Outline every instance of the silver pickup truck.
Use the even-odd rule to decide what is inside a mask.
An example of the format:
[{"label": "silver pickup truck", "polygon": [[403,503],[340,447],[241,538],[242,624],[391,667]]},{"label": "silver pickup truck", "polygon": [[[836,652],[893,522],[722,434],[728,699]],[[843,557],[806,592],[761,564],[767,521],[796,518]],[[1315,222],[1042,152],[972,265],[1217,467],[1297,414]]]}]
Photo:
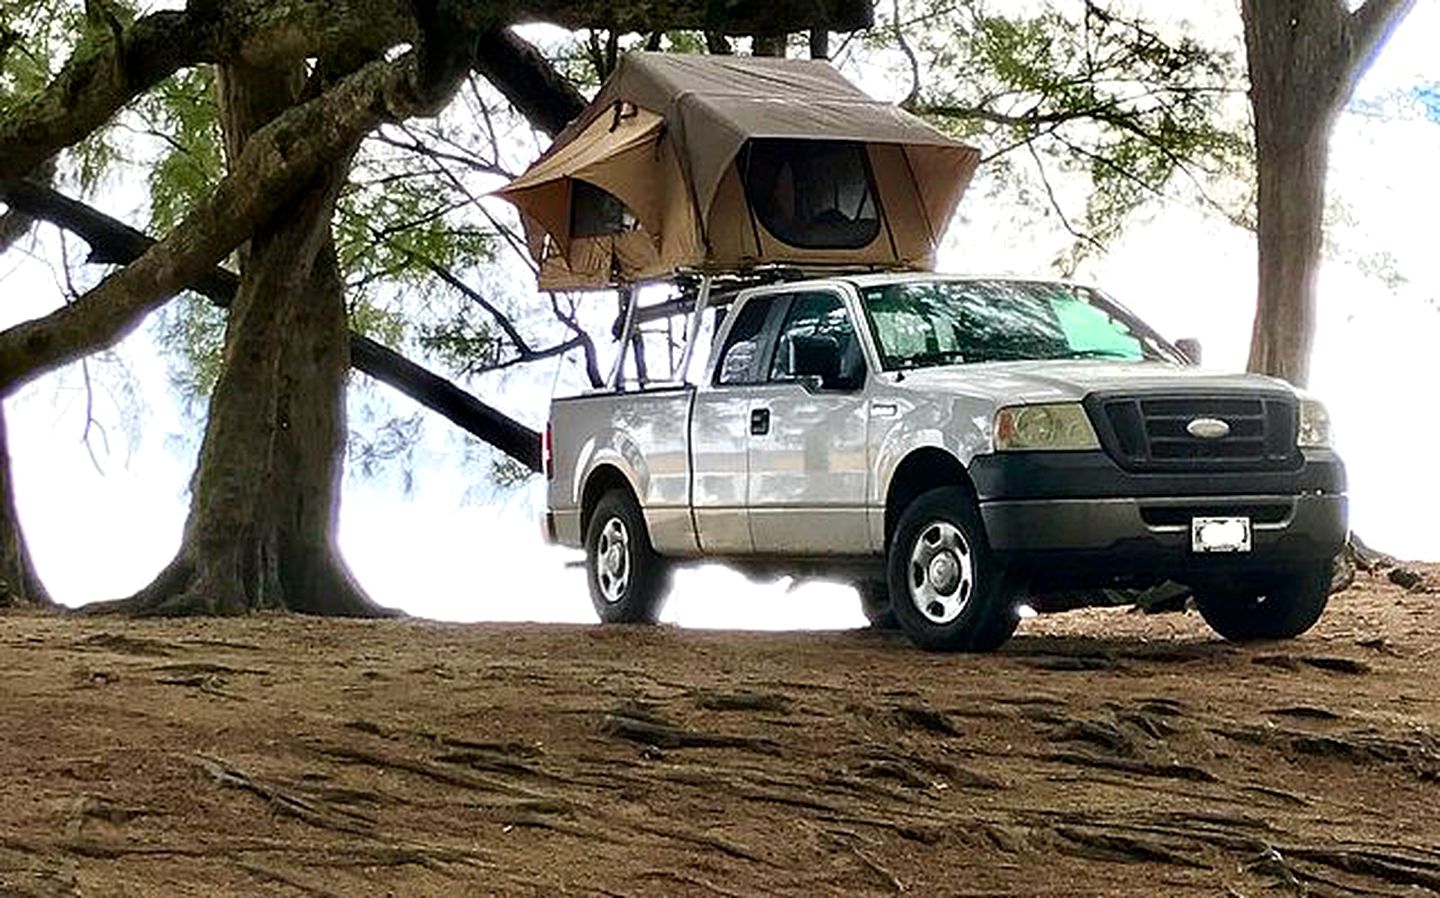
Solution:
[{"label": "silver pickup truck", "polygon": [[1189,587],[1205,620],[1222,636],[1236,640],[1296,637],[1313,625],[1326,607],[1332,562],[1348,534],[1344,468],[1332,447],[1324,406],[1283,382],[1262,376],[1208,372],[1097,290],[1062,282],[918,274],[869,274],[768,285],[738,293],[715,331],[710,361],[696,383],[602,392],[554,401],[545,439],[549,537],[585,551],[593,604],[604,622],[654,622],[676,562],[716,558],[746,568],[842,579],[855,584],[872,621],[894,621],[914,643],[926,649],[984,651],[1000,646],[1014,632],[1021,602],[1043,612],[1082,590],[1176,582]]}]

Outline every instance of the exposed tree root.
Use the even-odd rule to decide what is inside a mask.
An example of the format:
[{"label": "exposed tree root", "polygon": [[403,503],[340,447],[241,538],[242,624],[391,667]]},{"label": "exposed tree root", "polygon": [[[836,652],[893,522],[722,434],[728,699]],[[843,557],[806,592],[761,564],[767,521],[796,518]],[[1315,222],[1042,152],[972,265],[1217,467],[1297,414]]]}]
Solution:
[{"label": "exposed tree root", "polygon": [[309,577],[311,589],[292,595],[280,588],[259,591],[247,590],[241,577],[241,566],[234,564],[223,565],[198,565],[183,551],[149,585],[128,598],[94,603],[80,609],[81,613],[103,615],[109,614],[136,617],[171,617],[236,615],[258,610],[283,610],[323,616],[367,618],[391,618],[401,616],[400,612],[379,605],[367,596],[338,558],[328,558],[315,563],[318,570]]}]

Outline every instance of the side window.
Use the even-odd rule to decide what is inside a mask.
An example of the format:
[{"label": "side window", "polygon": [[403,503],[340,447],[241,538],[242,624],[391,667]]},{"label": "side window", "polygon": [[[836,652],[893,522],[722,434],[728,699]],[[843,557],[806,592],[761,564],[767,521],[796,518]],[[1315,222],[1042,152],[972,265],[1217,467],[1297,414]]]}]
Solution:
[{"label": "side window", "polygon": [[721,353],[714,382],[719,385],[735,385],[755,383],[761,379],[756,370],[761,349],[761,340],[765,323],[773,304],[773,299],[765,298],[752,300],[745,303],[727,337]]},{"label": "side window", "polygon": [[839,296],[828,292],[795,294],[781,327],[768,378],[773,381],[794,379],[792,344],[795,337],[829,336],[835,340],[840,350],[843,371],[856,371],[861,363],[860,348],[852,321]]}]

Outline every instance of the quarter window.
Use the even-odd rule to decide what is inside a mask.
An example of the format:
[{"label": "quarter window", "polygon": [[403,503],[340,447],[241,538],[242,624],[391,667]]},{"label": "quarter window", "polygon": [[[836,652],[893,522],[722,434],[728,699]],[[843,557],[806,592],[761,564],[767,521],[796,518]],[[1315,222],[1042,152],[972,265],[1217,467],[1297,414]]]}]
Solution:
[{"label": "quarter window", "polygon": [[773,299],[752,299],[744,304],[727,336],[716,372],[715,382],[720,385],[738,385],[758,382],[759,358],[765,323],[773,304]]}]

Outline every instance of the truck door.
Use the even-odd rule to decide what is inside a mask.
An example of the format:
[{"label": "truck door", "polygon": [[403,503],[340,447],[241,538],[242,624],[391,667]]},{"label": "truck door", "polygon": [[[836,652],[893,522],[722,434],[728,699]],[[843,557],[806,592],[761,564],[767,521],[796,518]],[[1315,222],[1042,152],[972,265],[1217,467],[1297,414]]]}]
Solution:
[{"label": "truck door", "polygon": [[[871,551],[866,505],[868,412],[864,396],[865,362],[854,322],[839,292],[822,288],[787,295],[778,316],[781,320],[760,359],[765,382],[752,388],[749,422],[747,505],[756,553],[790,555],[866,554]],[[794,340],[815,337],[829,338],[839,345],[843,370],[851,376],[849,383],[818,388],[814,382],[803,383],[792,369]]]},{"label": "truck door", "polygon": [[706,555],[750,554],[753,550],[746,499],[752,398],[764,378],[760,363],[761,350],[778,324],[778,305],[772,296],[757,296],[742,303],[725,335],[710,382],[702,384],[695,394],[691,423],[692,502],[696,531],[701,551]]}]

